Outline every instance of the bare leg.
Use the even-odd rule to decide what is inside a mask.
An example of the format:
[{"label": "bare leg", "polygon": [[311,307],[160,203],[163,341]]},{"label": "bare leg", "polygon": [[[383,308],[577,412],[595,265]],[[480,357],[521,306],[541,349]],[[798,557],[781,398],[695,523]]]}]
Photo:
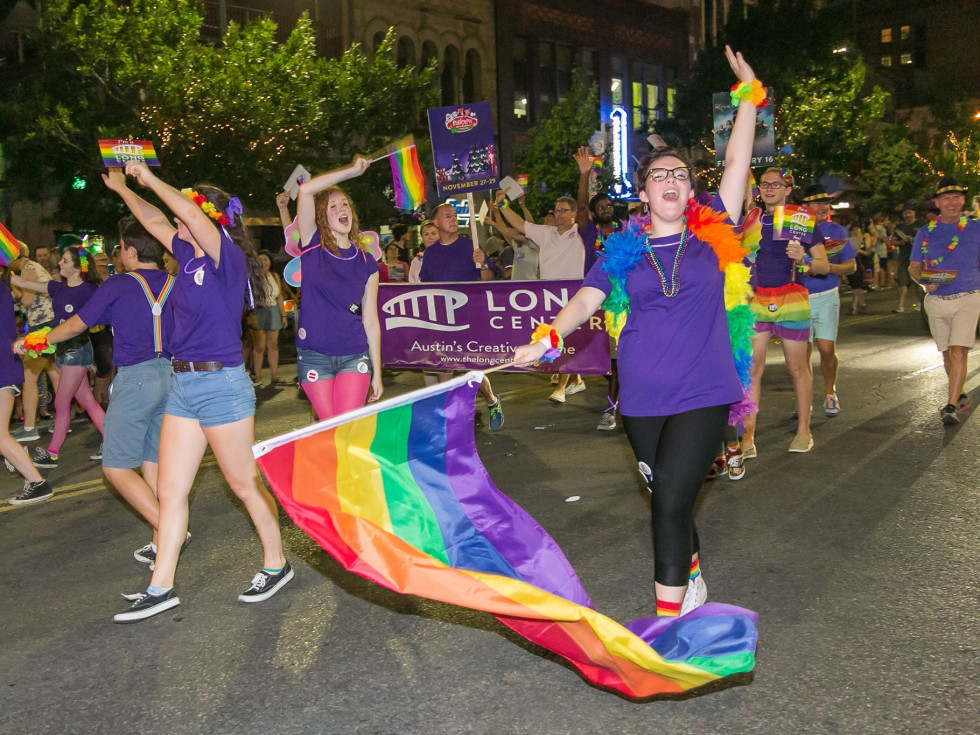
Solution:
[{"label": "bare leg", "polygon": [[38,470],[33,464],[24,446],[10,435],[8,427],[14,404],[13,390],[5,389],[0,391],[0,452],[28,482],[38,482],[43,479]]},{"label": "bare leg", "polygon": [[255,380],[261,382],[262,378],[263,359],[266,348],[266,332],[262,330],[256,330],[251,330],[253,347],[252,350],[252,359],[253,375]]},{"label": "bare leg", "polygon": [[160,505],[151,487],[135,469],[114,468],[104,467],[103,471],[107,479],[120,494],[148,523],[154,530],[155,535],[159,523]]},{"label": "bare leg", "polygon": [[[838,371],[839,362],[835,349],[835,342],[830,340],[818,339],[816,341],[818,350],[820,355],[820,365],[824,383],[824,391],[826,395],[836,394],[836,379]],[[808,360],[808,367],[810,367],[809,358]]]},{"label": "bare leg", "polygon": [[943,353],[944,363],[949,380],[949,398],[948,403],[956,405],[960,396],[963,392],[967,370],[969,348],[957,345],[952,345]]},{"label": "bare leg", "polygon": [[279,331],[268,331],[266,334],[266,349],[268,362],[270,369],[270,379],[274,384],[279,378],[278,372],[279,364],[279,350],[278,343]]},{"label": "bare leg", "polygon": [[807,342],[781,339],[784,356],[793,382],[798,418],[797,435],[807,437],[810,433],[810,414],[812,402],[812,375],[806,363]]}]

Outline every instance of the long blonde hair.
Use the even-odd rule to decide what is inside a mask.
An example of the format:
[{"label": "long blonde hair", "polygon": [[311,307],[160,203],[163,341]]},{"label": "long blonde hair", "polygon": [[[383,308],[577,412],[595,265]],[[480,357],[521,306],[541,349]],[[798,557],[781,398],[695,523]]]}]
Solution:
[{"label": "long blonde hair", "polygon": [[367,245],[361,242],[361,232],[357,215],[350,197],[339,187],[331,186],[315,195],[314,202],[315,220],[320,237],[322,247],[335,255],[339,255],[339,248],[333,233],[328,224],[327,212],[330,197],[334,194],[339,194],[345,197],[351,209],[351,227],[349,238],[352,244],[363,252],[367,252]]}]

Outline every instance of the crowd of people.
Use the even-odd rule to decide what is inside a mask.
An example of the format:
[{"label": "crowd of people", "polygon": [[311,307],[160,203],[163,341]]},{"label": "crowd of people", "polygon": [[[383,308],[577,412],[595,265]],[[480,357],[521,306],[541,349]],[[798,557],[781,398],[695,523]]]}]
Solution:
[{"label": "crowd of people", "polygon": [[[26,482],[12,504],[29,504],[52,498],[53,490],[37,469],[56,469],[71,426],[73,403],[81,407],[104,439],[92,461],[101,461],[105,477],[143,518],[153,535],[133,556],[153,572],[149,584],[114,621],[135,623],[181,604],[173,584],[181,552],[190,541],[188,496],[208,446],[229,485],[244,506],[262,543],[261,567],[238,599],[248,604],[270,598],[294,577],[283,550],[276,505],[253,461],[255,394],[267,362],[272,386],[292,383],[280,374],[279,339],[288,322],[287,304],[302,299],[295,325],[297,382],[321,421],[381,398],[383,351],[378,309],[379,284],[576,279],[583,284],[551,324],[541,324],[513,357],[518,366],[556,359],[565,337],[600,309],[605,311],[611,358],[606,404],[596,430],[624,429],[650,493],[658,615],[683,615],[706,601],[693,508],[706,477],[744,478],[745,460],[759,456],[755,435],[769,341],[778,339],[794,387],[796,431],[787,451],[810,452],[814,348],[819,360],[823,411],[829,419],[839,415],[837,340],[843,279],[851,287],[851,315],[865,310],[864,290],[897,287],[896,313],[922,300],[949,378],[949,399],[939,412],[942,423],[953,424],[970,403],[963,387],[980,311],[980,223],[963,213],[966,190],[951,179],[941,181],[924,225],[914,205],[906,205],[897,224],[877,215],[866,222],[840,220],[831,212],[835,194],[814,183],[799,192],[792,171],[774,166],[762,172],[757,203],[748,185],[757,110],[767,94],[744,57],[725,50],[737,81],[731,96],[737,107],[717,192],[695,192],[695,169],[686,151],[657,145],[639,163],[636,173],[640,209],[617,218],[615,204],[606,193],[591,194],[594,157],[586,146],[574,155],[580,182],[575,196],[560,196],[538,224],[522,198],[495,192],[488,217],[492,235],[480,248],[460,230],[455,207],[442,202],[415,231],[396,224],[381,254],[372,252],[343,183],[364,174],[371,162],[363,156],[300,184],[295,203],[303,286],[296,294],[274,268],[275,254],[256,250],[238,198],[206,184],[179,191],[136,160],[103,176],[105,185],[129,209],[110,257],[76,237],[61,238],[56,249],[23,247],[0,289],[0,329],[11,349],[0,353],[0,452]],[[813,242],[777,239],[774,213],[796,199],[814,212]],[[549,401],[558,405],[587,387],[581,375],[555,372]],[[495,432],[505,423],[501,400],[485,376],[479,390]],[[284,228],[293,225],[285,192],[276,201]],[[429,385],[451,378],[452,372],[427,370],[422,380]],[[44,412],[45,380],[54,392],[53,417]],[[152,192],[163,210],[140,197],[132,183]],[[51,439],[41,447],[41,421],[51,422]],[[10,432],[15,414],[23,424]],[[30,455],[23,444],[39,442]]]}]

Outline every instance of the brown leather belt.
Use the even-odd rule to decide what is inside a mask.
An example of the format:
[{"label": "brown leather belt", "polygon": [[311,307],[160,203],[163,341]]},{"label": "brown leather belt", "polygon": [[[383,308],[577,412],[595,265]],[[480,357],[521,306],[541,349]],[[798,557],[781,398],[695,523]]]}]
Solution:
[{"label": "brown leather belt", "polygon": [[174,372],[213,372],[223,370],[223,363],[218,361],[208,361],[190,362],[174,359],[172,361],[172,368]]}]

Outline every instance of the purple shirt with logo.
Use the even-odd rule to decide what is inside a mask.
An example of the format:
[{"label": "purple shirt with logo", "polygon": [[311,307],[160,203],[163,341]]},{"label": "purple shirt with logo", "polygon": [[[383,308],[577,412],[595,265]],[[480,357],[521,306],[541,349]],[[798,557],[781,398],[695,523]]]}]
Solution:
[{"label": "purple shirt with logo", "polygon": [[247,285],[247,268],[245,256],[223,229],[220,244],[219,263],[217,268],[210,256],[194,257],[194,247],[175,234],[172,243],[173,256],[180,267],[175,285],[170,297],[173,302],[174,323],[173,334],[170,344],[174,359],[186,361],[220,361],[226,368],[243,365],[241,320],[245,304]]},{"label": "purple shirt with logo", "polygon": [[301,256],[302,297],[296,341],[297,349],[313,350],[325,355],[338,356],[361,354],[368,350],[368,343],[362,320],[361,305],[366,284],[372,275],[379,272],[379,266],[371,256],[354,247],[341,249],[338,257],[320,246],[320,234],[316,232]]},{"label": "purple shirt with logo", "polygon": [[10,291],[5,284],[0,283],[0,387],[3,387],[22,384],[24,380],[24,367],[19,357],[12,352],[11,345],[17,336],[13,298]]},{"label": "purple shirt with logo", "polygon": [[460,236],[450,244],[439,242],[434,243],[426,248],[420,273],[420,282],[458,282],[477,281],[481,280],[481,272],[473,260],[474,245],[470,237]]},{"label": "purple shirt with logo", "polygon": [[[113,344],[113,364],[119,366],[135,365],[158,357],[154,344],[154,317],[151,311],[151,306],[138,280],[129,274],[118,274],[107,279],[88,302],[80,310],[78,315],[86,325],[105,324],[111,325],[114,337]],[[173,291],[162,307],[161,320],[163,357],[171,357],[171,341],[174,329]],[[165,271],[156,269],[136,269],[137,273],[145,279],[155,298],[160,295],[168,276]]]},{"label": "purple shirt with logo", "polygon": [[[659,277],[645,256],[627,274],[626,288],[631,310],[620,337],[618,348],[618,368],[621,387],[619,410],[626,416],[665,416],[701,408],[733,403],[743,398],[743,391],[736,372],[729,337],[723,295],[724,275],[719,269],[719,261],[710,246],[691,235],[679,269],[680,290],[674,298],[665,296]],[[680,235],[648,240],[669,282]],[[583,284],[610,294],[611,284],[604,269],[605,260],[601,257],[595,267],[590,270]],[[717,211],[726,211],[716,196],[709,205]]]},{"label": "purple shirt with logo", "polygon": [[[958,231],[958,222],[945,224],[937,220],[935,229],[930,233],[926,226],[921,227],[916,235],[911,255],[911,262],[923,262],[925,269],[936,270],[957,270],[955,278],[949,283],[938,285],[935,295],[950,295],[980,289],[980,222],[968,218],[964,231]],[[955,235],[959,235],[956,247],[951,252],[946,250]],[[922,254],[922,243],[928,237],[927,254]],[[926,264],[925,261],[935,260],[940,257],[944,258],[940,264]]]},{"label": "purple shirt with logo", "polygon": [[[824,244],[830,264],[839,264],[848,260],[856,258],[856,254],[848,239],[848,234],[845,228],[834,222],[825,221],[816,225],[813,240],[814,244]],[[838,288],[839,284],[839,276],[832,274],[823,275],[806,275],[805,284],[810,294],[820,293]],[[837,252],[831,252],[837,246],[829,244],[826,240],[843,240],[843,244]]]}]

